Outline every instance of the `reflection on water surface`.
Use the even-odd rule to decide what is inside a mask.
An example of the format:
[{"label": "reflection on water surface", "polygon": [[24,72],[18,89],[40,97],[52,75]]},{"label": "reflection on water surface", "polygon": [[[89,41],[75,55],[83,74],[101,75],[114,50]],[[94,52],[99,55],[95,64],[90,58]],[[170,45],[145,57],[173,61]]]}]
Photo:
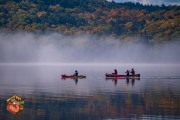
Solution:
[{"label": "reflection on water surface", "polygon": [[[0,66],[0,119],[6,119],[11,120],[18,119],[43,120],[50,119],[55,120],[64,119],[62,120],[71,119],[83,120],[86,119],[121,119],[125,118],[130,119],[180,119],[180,87],[180,78],[178,73],[179,67],[146,67],[148,66],[135,67],[136,72],[141,74],[141,79],[105,79],[104,74],[107,73],[113,72],[114,67],[118,69],[120,74],[124,74],[124,71],[131,68],[125,66],[120,68],[117,66],[73,66],[74,65],[68,66],[5,66]],[[17,95],[23,98],[25,103],[24,106],[24,110],[16,115],[9,113],[6,109],[6,99],[13,95]],[[87,75],[87,79],[61,79],[60,75],[65,73],[72,74],[76,68],[81,73]]]}]

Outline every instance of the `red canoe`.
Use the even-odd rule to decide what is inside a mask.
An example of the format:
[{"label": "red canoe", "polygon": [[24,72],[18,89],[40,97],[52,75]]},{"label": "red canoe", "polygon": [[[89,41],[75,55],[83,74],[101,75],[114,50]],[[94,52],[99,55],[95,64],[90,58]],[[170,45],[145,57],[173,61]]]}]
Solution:
[{"label": "red canoe", "polygon": [[140,74],[131,75],[127,76],[125,75],[121,75],[107,74],[108,73],[105,74],[106,78],[140,78]]}]

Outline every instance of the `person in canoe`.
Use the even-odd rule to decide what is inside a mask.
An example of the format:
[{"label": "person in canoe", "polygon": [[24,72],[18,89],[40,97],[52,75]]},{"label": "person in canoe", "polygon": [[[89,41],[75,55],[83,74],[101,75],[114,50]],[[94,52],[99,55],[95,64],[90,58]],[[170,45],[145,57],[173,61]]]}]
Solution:
[{"label": "person in canoe", "polygon": [[74,76],[78,76],[78,71],[76,69],[75,72],[73,75]]},{"label": "person in canoe", "polygon": [[133,68],[132,69],[130,73],[133,75],[135,75],[135,72]]},{"label": "person in canoe", "polygon": [[129,70],[128,70],[125,72],[127,77],[128,75],[129,77]]},{"label": "person in canoe", "polygon": [[114,69],[114,73],[111,74],[116,75],[118,74],[116,69]]}]

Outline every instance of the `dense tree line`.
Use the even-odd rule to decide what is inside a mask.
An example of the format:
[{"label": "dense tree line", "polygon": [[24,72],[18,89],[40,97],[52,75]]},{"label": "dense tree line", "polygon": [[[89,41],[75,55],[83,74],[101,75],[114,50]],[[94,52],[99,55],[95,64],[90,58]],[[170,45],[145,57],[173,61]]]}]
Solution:
[{"label": "dense tree line", "polygon": [[139,3],[133,3],[129,2],[125,3],[121,3],[109,2],[105,0],[7,0],[0,0],[0,27],[1,31],[56,31],[60,31],[66,34],[74,34],[80,32],[85,32],[89,34],[93,34],[104,35],[104,34],[118,38],[125,38],[128,36],[135,36],[140,35],[146,37],[150,40],[161,41],[165,41],[174,39],[180,37],[180,6],[164,6],[166,5],[159,6],[147,5],[143,5]]}]

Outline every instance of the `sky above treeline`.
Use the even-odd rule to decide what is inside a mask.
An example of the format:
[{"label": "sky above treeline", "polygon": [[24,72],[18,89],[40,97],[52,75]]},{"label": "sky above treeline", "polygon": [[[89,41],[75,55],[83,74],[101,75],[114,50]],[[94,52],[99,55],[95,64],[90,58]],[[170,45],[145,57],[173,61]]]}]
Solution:
[{"label": "sky above treeline", "polygon": [[[114,0],[116,2],[136,2],[134,3],[138,2],[144,4],[160,5],[164,4],[165,5],[180,5],[180,0]],[[113,0],[108,0],[108,1],[112,1]]]}]

